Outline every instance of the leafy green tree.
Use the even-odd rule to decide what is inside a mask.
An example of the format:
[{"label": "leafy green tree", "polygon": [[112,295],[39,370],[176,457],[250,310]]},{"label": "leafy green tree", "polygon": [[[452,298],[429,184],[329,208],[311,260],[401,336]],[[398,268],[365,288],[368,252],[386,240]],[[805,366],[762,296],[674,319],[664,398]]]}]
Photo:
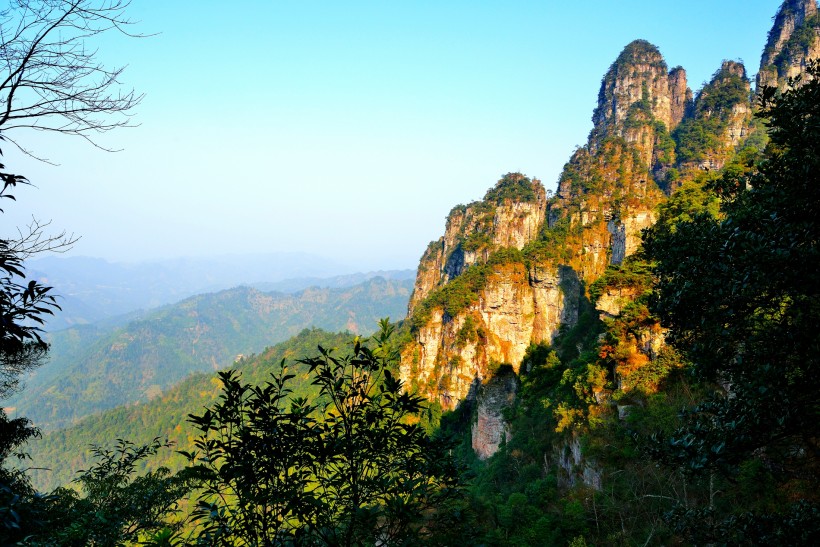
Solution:
[{"label": "leafy green tree", "polygon": [[190,490],[191,483],[183,474],[171,475],[166,467],[136,477],[139,465],[161,449],[169,447],[168,443],[155,438],[151,444],[138,446],[120,439],[113,449],[94,447],[93,451],[98,461],[90,469],[81,472],[75,481],[80,491],[69,488],[60,488],[48,495],[38,497],[33,500],[38,526],[22,544],[29,545],[70,546],[76,545],[115,546],[132,544],[153,536],[170,535],[182,525],[183,519],[173,517],[179,512],[178,503]]},{"label": "leafy green tree", "polygon": [[459,476],[446,442],[428,437],[419,421],[424,408],[420,397],[403,392],[401,383],[391,372],[398,359],[390,340],[392,329],[385,320],[371,347],[356,338],[349,354],[341,355],[320,346],[318,355],[301,361],[311,382],[318,387],[319,397],[312,402],[302,397],[290,397],[294,377],[284,365],[264,386],[245,386],[234,371],[219,372],[225,388],[219,402],[200,415],[189,416],[199,433],[196,453],[187,454],[203,487],[194,517],[201,523],[196,538],[202,544],[225,545],[299,544],[306,545],[397,545],[431,541],[439,528],[446,527],[455,514],[446,509],[458,496]]},{"label": "leafy green tree", "polygon": [[[654,260],[659,281],[656,310],[670,330],[670,341],[693,362],[696,374],[717,386],[713,396],[684,415],[683,427],[657,445],[656,456],[696,473],[701,472],[736,482],[750,462],[756,462],[785,499],[816,500],[820,470],[820,406],[816,403],[820,385],[820,339],[816,330],[820,320],[820,154],[820,66],[814,64],[781,95],[770,89],[763,91],[761,117],[767,122],[771,140],[756,170],[732,169],[713,185],[721,199],[720,215],[701,213],[677,223],[674,230],[650,230],[644,246]],[[754,519],[747,516],[719,518],[713,494],[702,514],[683,508],[681,515],[715,524],[687,528],[700,534],[694,541],[708,543],[725,536],[727,523],[735,522],[736,541],[806,542],[820,534],[818,524],[801,528],[817,510],[812,505],[780,506],[781,518]],[[765,533],[751,524],[765,523],[771,530]]]}]

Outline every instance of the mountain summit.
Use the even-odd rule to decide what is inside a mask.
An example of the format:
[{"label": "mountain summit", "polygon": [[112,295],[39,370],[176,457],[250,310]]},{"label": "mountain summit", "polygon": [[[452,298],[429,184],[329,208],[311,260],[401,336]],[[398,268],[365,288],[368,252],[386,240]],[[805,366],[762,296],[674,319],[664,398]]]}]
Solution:
[{"label": "mountain summit", "polygon": [[[477,399],[489,379],[506,363],[515,374],[523,369],[528,349],[534,344],[551,344],[575,325],[597,321],[601,313],[613,318],[636,292],[620,284],[593,294],[589,289],[612,268],[620,268],[641,245],[641,231],[655,224],[658,206],[680,187],[699,189],[741,153],[761,151],[767,138],[761,124],[753,119],[752,87],[743,63],[726,59],[696,95],[689,88],[683,67],[669,68],[657,47],[643,39],[628,44],[603,76],[588,142],[573,153],[560,176],[555,196],[545,191],[539,182],[516,172],[506,175],[480,201],[455,207],[448,216],[444,236],[430,245],[422,257],[408,315],[411,337],[402,350],[401,375],[407,386],[450,410],[464,399]],[[791,74],[820,52],[814,50],[817,6],[814,0],[787,0],[777,13],[763,62]],[[644,325],[632,337],[632,362],[649,363],[664,343],[660,329]],[[627,369],[613,372],[622,381]],[[482,446],[493,446],[482,433]]]},{"label": "mountain summit", "polygon": [[786,0],[781,6],[774,19],[774,24],[769,33],[767,42],[762,55],[757,81],[757,90],[765,86],[783,87],[788,79],[804,71],[808,60],[820,58],[820,17],[816,0]]}]

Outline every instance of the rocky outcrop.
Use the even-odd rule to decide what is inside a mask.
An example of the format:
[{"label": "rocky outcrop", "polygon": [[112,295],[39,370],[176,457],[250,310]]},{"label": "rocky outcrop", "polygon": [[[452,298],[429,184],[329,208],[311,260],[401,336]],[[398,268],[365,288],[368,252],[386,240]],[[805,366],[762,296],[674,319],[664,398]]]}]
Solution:
[{"label": "rocky outcrop", "polygon": [[683,67],[677,66],[669,72],[670,108],[670,118],[671,122],[667,129],[671,132],[682,121],[685,116],[689,115],[693,104],[693,94],[687,83],[686,71]]},{"label": "rocky outcrop", "polygon": [[445,409],[454,409],[457,403],[471,395],[474,384],[486,381],[497,364],[508,363],[516,374],[529,344],[552,340],[562,325],[573,325],[577,320],[582,287],[573,269],[544,263],[533,265],[529,269],[521,263],[494,264],[478,302],[451,317],[440,306],[431,310],[429,318],[415,332],[413,341],[404,348],[401,354],[400,374],[403,381],[430,399],[437,400]]},{"label": "rocky outcrop", "polygon": [[761,58],[760,68],[757,78],[757,90],[767,86],[782,88],[787,84],[789,78],[796,76],[804,70],[808,61],[814,59],[820,59],[820,17],[816,0],[785,0],[777,13]]},{"label": "rocky outcrop", "polygon": [[554,458],[559,470],[558,477],[558,486],[567,489],[580,484],[599,491],[602,487],[602,478],[601,473],[594,462],[584,457],[582,451],[580,440],[577,435],[573,435],[565,444],[555,449]]},{"label": "rocky outcrop", "polygon": [[655,221],[655,215],[653,210],[643,209],[645,210],[638,210],[624,219],[614,218],[608,221],[607,225],[607,229],[611,236],[611,245],[610,264],[618,265],[622,263],[626,257],[632,254],[637,250],[641,243],[641,231],[646,228],[650,227]]},{"label": "rocky outcrop", "polygon": [[494,455],[502,444],[511,440],[512,434],[509,425],[504,419],[503,411],[514,403],[518,385],[518,379],[512,371],[507,369],[501,369],[488,382],[479,388],[477,396],[476,414],[471,430],[471,445],[478,458],[484,460]]},{"label": "rocky outcrop", "polygon": [[[407,385],[450,410],[490,377],[490,371],[500,363],[509,364],[516,373],[530,344],[553,341],[561,326],[576,324],[584,283],[591,284],[612,264],[619,264],[639,246],[640,230],[654,222],[653,208],[664,198],[649,169],[656,162],[658,136],[679,122],[690,108],[685,72],[680,68],[669,72],[656,47],[640,40],[627,47],[605,77],[589,143],[576,152],[562,173],[556,197],[548,200],[541,184],[517,174],[508,174],[478,202],[454,208],[448,217],[444,236],[429,246],[422,260],[409,310],[414,340],[402,350],[401,376]],[[528,252],[495,260],[500,249],[524,249]]]},{"label": "rocky outcrop", "polygon": [[625,130],[637,110],[643,110],[655,120],[661,122],[670,130],[676,126],[682,118],[687,92],[685,70],[676,69],[670,73],[662,56],[655,46],[644,40],[637,40],[627,45],[604,77],[598,97],[598,106],[593,115],[594,133],[623,136]]},{"label": "rocky outcrop", "polygon": [[411,316],[415,306],[424,299],[436,288],[459,276],[464,270],[473,264],[486,262],[494,249],[510,247],[520,249],[536,238],[544,221],[547,207],[547,198],[545,189],[538,179],[531,180],[516,172],[506,175],[490,190],[482,201],[455,207],[447,217],[444,236],[429,245],[421,259],[413,294],[410,300],[408,312]]},{"label": "rocky outcrop", "polygon": [[642,291],[638,288],[629,286],[625,287],[617,287],[607,288],[599,297],[595,303],[595,307],[601,314],[601,318],[613,318],[619,315],[624,305],[635,299]]},{"label": "rocky outcrop", "polygon": [[668,71],[663,57],[655,46],[643,40],[638,40],[628,44],[604,76],[599,93],[599,103],[593,115],[594,127],[590,136],[589,148],[594,154],[607,138],[618,137],[625,139],[639,153],[643,166],[662,175],[674,159],[665,145],[670,132],[690,113],[692,105],[692,93],[687,84],[686,72],[681,66]]},{"label": "rocky outcrop", "polygon": [[690,174],[705,170],[715,171],[721,169],[754,130],[750,83],[747,77],[745,67],[739,62],[727,60],[722,63],[721,67],[699,93],[694,104],[692,116],[682,122],[674,134],[677,144],[678,168],[681,173]]}]

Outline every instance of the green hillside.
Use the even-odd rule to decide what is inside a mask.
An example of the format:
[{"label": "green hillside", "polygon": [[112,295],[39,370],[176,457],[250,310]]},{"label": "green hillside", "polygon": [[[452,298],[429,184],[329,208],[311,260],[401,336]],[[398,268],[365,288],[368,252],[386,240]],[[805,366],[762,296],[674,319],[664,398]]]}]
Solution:
[{"label": "green hillside", "polygon": [[[45,491],[70,482],[78,470],[88,468],[92,460],[90,446],[96,444],[106,444],[117,439],[126,439],[139,444],[149,443],[154,437],[167,438],[175,443],[175,449],[191,449],[190,441],[194,430],[186,420],[188,414],[198,412],[215,401],[221,390],[221,385],[214,373],[202,372],[191,376],[151,401],[122,406],[86,418],[75,426],[50,433],[30,442],[28,446],[33,458],[30,464],[33,481],[37,488]],[[318,329],[306,329],[292,338],[267,349],[259,355],[247,357],[236,363],[236,370],[240,371],[244,380],[256,384],[264,383],[271,372],[277,369],[282,359],[286,360],[296,374],[304,374],[294,360],[315,353],[318,344],[328,348],[344,346],[351,338],[348,333],[331,333]],[[163,464],[177,470],[184,465],[184,459],[170,449],[161,452],[145,464],[144,469],[155,469]],[[306,394],[312,387],[303,385]]]},{"label": "green hillside", "polygon": [[309,327],[316,327],[334,331],[346,330],[356,333],[368,333],[374,331],[378,318],[403,316],[413,283],[409,280],[397,281],[375,278],[352,287],[339,289],[310,288],[294,294],[266,293],[245,286],[216,293],[199,295],[160,309],[113,330],[95,326],[81,326],[52,334],[50,362],[39,369],[26,381],[26,388],[5,402],[4,406],[13,408],[12,414],[28,416],[40,429],[49,431],[75,423],[87,415],[125,404],[148,401],[192,373],[215,370],[229,365],[241,356],[259,352],[268,346],[286,339]]}]

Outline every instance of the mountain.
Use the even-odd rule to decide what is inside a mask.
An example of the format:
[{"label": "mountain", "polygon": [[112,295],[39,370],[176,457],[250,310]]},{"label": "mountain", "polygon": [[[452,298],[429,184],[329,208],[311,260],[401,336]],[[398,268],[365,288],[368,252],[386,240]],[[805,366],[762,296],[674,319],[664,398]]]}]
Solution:
[{"label": "mountain", "polygon": [[757,87],[772,86],[782,88],[786,85],[788,78],[793,77],[804,71],[808,60],[820,58],[820,18],[816,0],[785,0],[775,16],[773,27],[769,33],[766,45],[762,54],[760,67],[757,77]]},{"label": "mountain", "polygon": [[38,426],[48,431],[68,425],[89,414],[120,405],[149,400],[192,373],[226,367],[243,356],[262,351],[266,346],[282,341],[308,327],[364,333],[375,331],[377,319],[388,316],[397,317],[404,315],[412,281],[394,281],[376,277],[352,287],[332,289],[311,288],[292,294],[264,293],[247,286],[196,296],[147,314],[115,329],[92,325],[85,325],[51,334],[51,360],[35,371],[26,381],[27,387],[4,404],[31,419]]},{"label": "mountain", "polygon": [[603,77],[588,143],[575,152],[560,176],[556,195],[548,197],[540,182],[517,173],[507,174],[478,202],[454,208],[447,219],[444,237],[430,244],[420,263],[409,312],[413,340],[402,351],[402,378],[432,400],[451,410],[488,378],[497,363],[509,363],[517,373],[530,344],[551,343],[561,331],[597,316],[585,290],[611,266],[621,265],[640,245],[640,231],[656,222],[656,207],[678,188],[720,170],[740,149],[761,147],[764,132],[752,122],[751,88],[742,64],[727,60],[693,100],[682,67],[669,69],[656,46],[639,39],[627,45]]},{"label": "mountain", "polygon": [[370,272],[339,275],[330,277],[304,277],[292,278],[274,282],[256,282],[249,285],[261,291],[268,292],[274,291],[288,293],[296,292],[311,287],[334,288],[341,288],[350,287],[378,277],[390,280],[402,281],[415,279],[416,270],[408,269],[404,270],[382,270]]},{"label": "mountain", "polygon": [[[741,390],[721,376],[695,375],[697,367],[655,313],[659,274],[641,251],[645,228],[671,233],[707,218],[727,235],[724,246],[773,247],[769,254],[817,262],[815,221],[783,221],[800,216],[801,202],[765,215],[751,205],[757,197],[786,190],[767,186],[761,173],[784,151],[770,146],[766,126],[755,115],[762,86],[776,86],[785,98],[795,98],[786,81],[820,58],[820,27],[815,0],[786,0],[778,10],[764,53],[755,91],[743,63],[726,59],[697,94],[689,91],[683,67],[669,68],[657,47],[641,39],[627,45],[603,77],[588,142],[576,150],[563,169],[555,196],[546,192],[539,181],[516,172],[505,175],[479,201],[455,207],[448,215],[443,236],[429,245],[421,259],[405,327],[400,372],[403,381],[442,411],[441,428],[461,441],[457,449],[476,475],[469,492],[478,544],[498,545],[677,544],[813,544],[818,540],[815,437],[800,438],[810,427],[795,430],[769,444],[753,445],[755,405],[733,396]],[[742,338],[729,354],[711,356],[716,361],[731,362],[735,376],[769,405],[757,437],[780,431],[802,401],[772,398],[778,385],[807,387],[808,378],[791,379],[792,362],[772,362],[747,371],[746,356],[754,353]],[[749,302],[734,294],[732,300],[752,317],[749,338],[766,339],[757,330],[777,324],[783,335],[766,343],[788,345],[811,329],[785,320],[794,295],[753,295]],[[815,164],[775,166],[801,182],[795,184],[812,206],[816,200],[816,142],[796,144]],[[734,241],[732,224],[721,225],[728,201],[764,227]],[[791,132],[816,136],[817,87],[799,105],[816,117],[788,119]],[[714,262],[711,272],[734,269],[777,278],[780,258],[757,268],[750,264]],[[733,309],[721,309],[722,324],[710,325],[717,340],[732,328]],[[709,310],[710,295],[696,292],[702,301],[681,303]],[[742,290],[742,275],[734,287],[709,286],[715,293]],[[804,255],[795,250],[803,237],[812,241]],[[751,376],[763,370],[778,382],[765,382]],[[704,228],[695,246],[712,244]],[[698,286],[697,269],[684,280]],[[746,248],[732,251],[745,258],[754,254]],[[684,253],[676,248],[678,263],[688,264]],[[808,355],[798,374],[814,365]],[[671,300],[688,290],[677,285]],[[701,339],[684,340],[699,348]]]},{"label": "mountain", "polygon": [[[566,163],[554,196],[537,180],[516,172],[503,175],[479,201],[452,208],[441,239],[431,242],[422,256],[405,320],[398,330],[401,348],[400,376],[407,388],[429,398],[429,411],[471,472],[461,523],[465,545],[546,545],[817,544],[818,536],[816,427],[792,430],[772,444],[754,444],[782,424],[803,424],[816,418],[816,335],[791,309],[793,298],[816,316],[816,288],[774,295],[743,292],[745,284],[776,288],[782,276],[790,289],[799,275],[817,269],[817,221],[800,218],[804,201],[816,208],[817,153],[814,139],[796,144],[815,159],[811,165],[773,162],[783,152],[754,115],[760,86],[754,90],[743,64],[725,60],[699,92],[690,92],[683,67],[669,68],[657,47],[641,39],[628,44],[604,75],[588,141]],[[678,249],[677,264],[691,265],[685,253],[697,246],[714,247],[746,246],[767,252],[733,248],[728,256],[766,258],[764,266],[714,261],[702,270],[752,272],[754,280],[737,273],[730,287],[698,278],[698,268],[687,273],[686,285],[704,286],[694,300],[701,314],[716,302],[733,302],[745,308],[748,331],[731,334],[741,341],[712,360],[731,362],[735,377],[767,404],[765,417],[720,375],[701,375],[686,350],[673,343],[654,306],[660,275],[641,249],[645,229],[671,232],[701,222],[720,230],[684,232],[701,236]],[[140,442],[170,433],[184,447],[188,441],[183,408],[212,401],[219,387],[214,377],[195,376],[151,401],[108,411],[44,438],[34,465],[57,469],[49,484],[67,480],[69,468],[88,465],[80,446],[124,431]],[[814,47],[816,2],[786,0],[777,12],[757,81],[775,84],[790,98],[784,81],[817,55]],[[777,194],[784,188],[766,184],[764,169],[781,170],[779,182],[798,177],[802,201],[756,210],[755,194]],[[795,133],[815,136],[819,86],[812,86],[812,118],[795,120]],[[717,340],[733,328],[731,306],[706,321]],[[268,370],[271,362],[288,352],[283,346],[236,366]],[[747,356],[786,355],[792,360],[747,370]],[[739,244],[725,206],[731,201],[745,217]],[[787,346],[795,341],[814,352],[804,363],[798,351],[768,352],[769,346]],[[760,333],[775,324],[780,335],[770,340]],[[295,339],[305,341],[318,333],[308,330]],[[712,234],[727,235],[729,239],[709,240]],[[800,267],[784,272],[783,263]],[[766,229],[749,230],[755,222]]]},{"label": "mountain", "polygon": [[[320,257],[303,253],[272,253],[270,254],[225,256],[210,258],[183,258],[141,263],[112,263],[101,259],[81,257],[48,257],[36,259],[27,263],[28,274],[31,278],[54,288],[54,293],[60,296],[62,311],[51,318],[47,325],[49,332],[81,324],[88,324],[134,311],[151,309],[198,294],[226,289],[237,286],[291,280],[291,291],[304,289],[312,285],[331,286],[321,283],[322,278],[350,269]],[[273,287],[261,290],[279,290]]]}]

